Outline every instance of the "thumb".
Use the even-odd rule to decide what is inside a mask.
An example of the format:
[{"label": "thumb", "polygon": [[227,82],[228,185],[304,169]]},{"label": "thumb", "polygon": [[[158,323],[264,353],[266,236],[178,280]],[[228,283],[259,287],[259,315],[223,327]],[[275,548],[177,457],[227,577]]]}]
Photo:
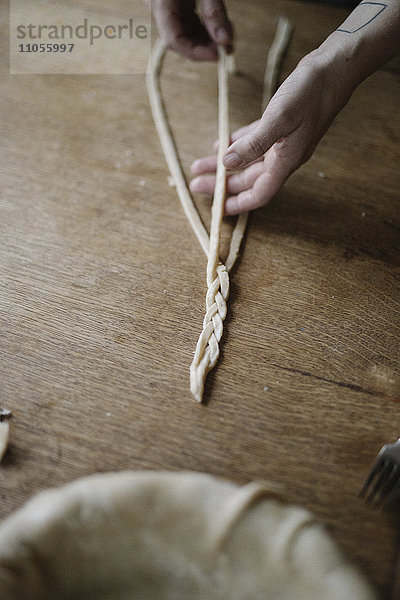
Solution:
[{"label": "thumb", "polygon": [[274,127],[269,127],[261,121],[255,130],[243,136],[233,143],[227,150],[223,159],[224,166],[229,169],[233,169],[242,168],[263,156],[270,147],[277,141],[278,137]]},{"label": "thumb", "polygon": [[223,0],[202,0],[201,4],[202,8],[202,14],[205,26],[211,38],[217,43],[227,46],[232,44],[233,38],[233,30],[232,25],[228,18]]}]

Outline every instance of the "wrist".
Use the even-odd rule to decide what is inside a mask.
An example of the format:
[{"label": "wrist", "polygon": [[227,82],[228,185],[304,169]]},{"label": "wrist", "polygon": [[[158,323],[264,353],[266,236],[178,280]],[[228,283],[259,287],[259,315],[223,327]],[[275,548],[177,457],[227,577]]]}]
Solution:
[{"label": "wrist", "polygon": [[354,90],[370,73],[363,68],[362,60],[364,53],[365,40],[361,37],[349,37],[343,38],[343,34],[335,31],[321,44],[320,48],[322,52],[326,53],[344,80],[346,85],[352,85]]},{"label": "wrist", "polygon": [[346,85],[353,85],[353,89],[393,57],[400,52],[400,4],[398,0],[386,0],[386,4],[365,1],[361,2],[340,27],[330,35],[320,47],[318,51],[331,58],[336,68],[341,74]]},{"label": "wrist", "polygon": [[358,49],[355,44],[341,44],[331,35],[320,46],[305,57],[301,62],[306,62],[314,69],[318,70],[325,79],[332,95],[336,97],[338,103],[346,104],[355,89],[367,76],[361,70],[357,59]]}]

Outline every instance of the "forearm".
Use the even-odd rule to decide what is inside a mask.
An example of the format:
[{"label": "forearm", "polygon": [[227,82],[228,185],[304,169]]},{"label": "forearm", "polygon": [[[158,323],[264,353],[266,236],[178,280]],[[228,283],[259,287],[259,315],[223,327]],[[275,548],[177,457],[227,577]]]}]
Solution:
[{"label": "forearm", "polygon": [[[292,173],[309,158],[338,113],[348,101],[357,85],[400,51],[400,0],[383,0],[379,2],[364,0],[351,14],[348,19],[315,50],[303,58],[271,99],[261,119],[242,131],[232,135],[233,142],[222,159],[227,169],[241,171],[228,176],[226,210],[227,214],[236,214],[266,204],[277,192]],[[199,176],[192,181],[191,191],[211,193],[214,180],[207,174],[217,166],[217,157],[206,157],[193,164],[193,173]]]},{"label": "forearm", "polygon": [[329,36],[313,54],[317,59],[330,62],[343,80],[344,85],[353,89],[367,77],[400,52],[400,0],[383,0],[379,2],[362,1],[339,28]]}]

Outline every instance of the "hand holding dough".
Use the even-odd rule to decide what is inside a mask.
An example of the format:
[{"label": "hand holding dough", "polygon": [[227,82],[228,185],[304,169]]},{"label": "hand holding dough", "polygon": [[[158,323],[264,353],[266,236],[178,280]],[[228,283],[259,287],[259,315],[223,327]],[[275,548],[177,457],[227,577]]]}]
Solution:
[{"label": "hand holding dough", "polygon": [[[208,372],[215,367],[219,357],[219,344],[223,331],[223,323],[227,313],[226,301],[229,293],[229,274],[235,263],[246,227],[248,216],[247,212],[239,215],[231,238],[229,254],[224,264],[220,257],[220,237],[226,192],[226,171],[222,159],[229,144],[229,123],[228,74],[234,70],[232,55],[228,57],[223,49],[219,49],[218,79],[219,83],[218,105],[219,143],[211,218],[210,236],[207,231],[196,208],[185,178],[161,93],[160,76],[166,48],[160,40],[155,46],[147,72],[147,84],[153,117],[167,163],[183,209],[194,232],[207,256],[207,281],[206,312],[203,322],[203,328],[199,337],[190,370],[190,382],[191,392],[197,401],[202,402],[205,380]],[[288,42],[291,28],[287,19],[280,18],[277,32],[269,54],[264,87],[264,99],[270,99],[277,80],[280,61]]]}]

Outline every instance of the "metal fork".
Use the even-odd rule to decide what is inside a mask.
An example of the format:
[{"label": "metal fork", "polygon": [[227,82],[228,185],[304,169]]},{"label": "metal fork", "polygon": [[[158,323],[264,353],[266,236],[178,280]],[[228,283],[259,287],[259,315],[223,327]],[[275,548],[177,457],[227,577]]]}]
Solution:
[{"label": "metal fork", "polygon": [[367,502],[372,503],[376,506],[388,506],[398,501],[400,497],[400,438],[395,443],[384,445],[379,452],[368,476],[365,481],[360,493],[360,497],[365,497]]}]

